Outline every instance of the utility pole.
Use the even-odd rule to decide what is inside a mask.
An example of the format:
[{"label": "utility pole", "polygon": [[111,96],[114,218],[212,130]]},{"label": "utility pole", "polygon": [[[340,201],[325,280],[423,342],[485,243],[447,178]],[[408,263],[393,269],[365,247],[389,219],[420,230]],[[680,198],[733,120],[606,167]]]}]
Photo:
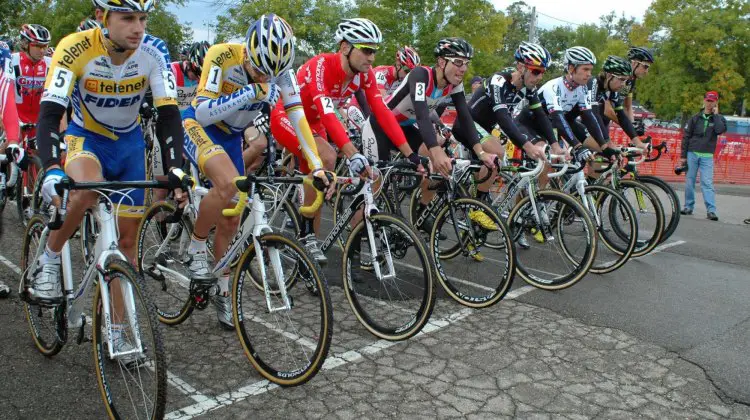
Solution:
[{"label": "utility pole", "polygon": [[210,33],[211,25],[209,21],[205,20],[203,22],[207,29],[208,33],[207,37],[207,41],[211,44],[210,37]]},{"label": "utility pole", "polygon": [[536,6],[532,7],[530,24],[529,31],[529,36],[528,41],[533,43],[536,42],[536,33],[537,19]]}]

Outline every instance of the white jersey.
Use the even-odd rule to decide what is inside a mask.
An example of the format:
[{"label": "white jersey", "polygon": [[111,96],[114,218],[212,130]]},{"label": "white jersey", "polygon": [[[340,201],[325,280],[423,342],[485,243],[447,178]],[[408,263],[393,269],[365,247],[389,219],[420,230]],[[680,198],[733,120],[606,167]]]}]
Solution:
[{"label": "white jersey", "polygon": [[563,76],[558,78],[551,80],[544,84],[539,91],[539,95],[545,108],[549,113],[556,112],[560,112],[567,113],[577,106],[582,110],[591,109],[591,102],[587,87],[583,85],[578,86],[570,90]]}]

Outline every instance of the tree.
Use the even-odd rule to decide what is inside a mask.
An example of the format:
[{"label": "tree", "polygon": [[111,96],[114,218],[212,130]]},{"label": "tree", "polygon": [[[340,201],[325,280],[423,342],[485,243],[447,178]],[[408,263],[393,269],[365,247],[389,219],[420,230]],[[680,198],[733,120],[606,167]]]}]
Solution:
[{"label": "tree", "polygon": [[634,17],[626,18],[624,12],[619,18],[614,10],[608,14],[600,17],[600,27],[606,30],[610,38],[618,39],[624,42],[628,42],[631,29],[636,23]]},{"label": "tree", "polygon": [[510,21],[506,35],[504,38],[502,52],[504,56],[511,57],[521,42],[528,40],[529,31],[532,18],[532,12],[528,5],[522,1],[516,1],[506,8],[506,14]]},{"label": "tree", "polygon": [[[94,9],[90,0],[50,0],[31,2],[33,1],[20,0],[25,7],[10,14],[7,19],[5,14],[1,28],[8,27],[7,31],[15,37],[23,23],[33,23],[40,24],[49,29],[52,37],[52,45],[56,45],[60,40],[69,34],[75,32],[82,19],[93,17]],[[166,0],[158,3],[157,9],[149,14],[148,32],[164,40],[168,44],[171,56],[176,56],[181,44],[189,40],[192,35],[192,31],[188,26],[180,24],[176,16],[166,10],[166,3],[183,4],[185,0]],[[0,3],[0,13],[6,7],[4,3]]]},{"label": "tree", "polygon": [[703,95],[707,90],[717,90],[721,98],[723,113],[739,112],[742,100],[750,97],[747,82],[750,75],[748,56],[750,52],[750,3],[742,0],[656,0],[646,15],[645,24],[652,36],[657,52],[655,64],[651,67],[650,75],[638,84],[638,99],[649,103],[659,115],[669,118],[681,113],[688,115],[694,113],[700,106]]}]

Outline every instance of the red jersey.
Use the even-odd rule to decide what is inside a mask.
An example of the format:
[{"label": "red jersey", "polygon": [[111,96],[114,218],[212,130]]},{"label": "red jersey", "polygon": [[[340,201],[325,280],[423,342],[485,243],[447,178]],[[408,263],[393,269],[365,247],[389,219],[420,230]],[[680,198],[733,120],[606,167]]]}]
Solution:
[{"label": "red jersey", "polygon": [[395,117],[385,105],[381,94],[375,82],[375,76],[373,70],[363,73],[357,73],[350,79],[342,67],[341,53],[325,53],[314,57],[304,64],[298,71],[297,78],[301,91],[301,96],[306,117],[314,133],[324,137],[326,132],[339,148],[350,142],[346,131],[336,115],[336,109],[352,96],[354,92],[361,89],[364,93],[373,115],[386,134],[397,147],[407,142]]},{"label": "red jersey", "polygon": [[23,123],[36,123],[39,115],[40,102],[44,89],[44,85],[49,65],[51,61],[51,57],[45,57],[41,60],[35,63],[31,59],[25,52],[20,52],[12,54],[12,65],[14,69],[16,88],[16,101],[19,120]]},{"label": "red jersey", "polygon": [[398,86],[400,82],[397,78],[395,66],[379,66],[374,69],[375,76],[377,85],[379,89],[385,91],[386,96],[390,95]]}]

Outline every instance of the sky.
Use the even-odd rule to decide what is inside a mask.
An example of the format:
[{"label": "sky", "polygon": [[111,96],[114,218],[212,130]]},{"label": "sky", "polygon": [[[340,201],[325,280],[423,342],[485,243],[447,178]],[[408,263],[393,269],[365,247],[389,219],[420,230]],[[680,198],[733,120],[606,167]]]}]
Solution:
[{"label": "sky", "polygon": [[[634,17],[640,21],[653,0],[629,0],[621,2],[608,2],[600,0],[579,0],[575,2],[576,7],[569,7],[569,1],[551,0],[524,0],[530,6],[536,6],[538,14],[538,25],[542,28],[549,29],[556,26],[572,24],[599,23],[599,17],[615,10],[619,15],[624,12],[627,17]],[[169,6],[169,10],[176,14],[181,22],[191,22],[194,33],[195,41],[207,40],[212,43],[214,39],[213,29],[209,32],[204,23],[212,24],[216,22],[216,16],[225,10],[224,4],[231,4],[232,0],[220,0],[216,2],[212,0],[189,0],[186,7]],[[497,9],[505,9],[516,0],[491,0]]]}]

